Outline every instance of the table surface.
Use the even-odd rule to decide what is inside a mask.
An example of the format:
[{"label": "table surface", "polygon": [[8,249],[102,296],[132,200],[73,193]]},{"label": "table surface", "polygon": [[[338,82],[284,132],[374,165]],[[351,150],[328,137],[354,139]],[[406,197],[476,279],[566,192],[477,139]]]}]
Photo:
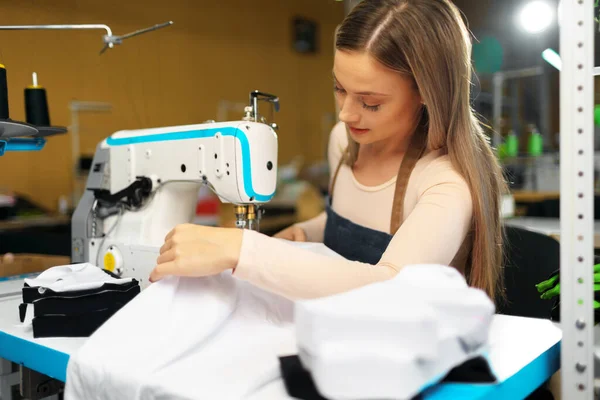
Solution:
[{"label": "table surface", "polygon": [[42,215],[38,216],[34,216],[18,218],[0,221],[0,231],[16,230],[34,227],[54,226],[59,225],[70,224],[71,218],[65,215]]},{"label": "table surface", "polygon": [[[536,319],[496,315],[491,326],[489,359],[493,370],[498,378],[498,384],[440,384],[433,387],[424,394],[427,399],[455,398],[468,399],[492,399],[523,398],[553,375],[559,369],[561,330],[550,321]],[[21,301],[21,289],[23,280],[0,281],[0,357],[25,366],[59,380],[64,381],[66,377],[66,369],[70,354],[74,354],[87,338],[53,338],[33,339],[31,330],[21,324],[18,317],[18,305]],[[289,399],[282,381],[278,380],[262,388],[249,398],[254,400]]]},{"label": "table surface", "polygon": [[511,193],[515,200],[515,202],[530,203],[540,202],[540,201],[552,199],[552,200],[560,198],[560,192],[552,191],[536,191],[516,190],[512,190]]},{"label": "table surface", "polygon": [[[516,218],[508,218],[504,220],[505,224],[513,226],[522,227],[522,228],[540,232],[549,235],[560,235],[561,231],[560,226],[560,219],[556,218],[527,217],[518,217]],[[600,234],[600,221],[594,221],[594,231],[596,235]]]},{"label": "table surface", "polygon": [[[561,331],[555,324],[548,320],[544,320],[500,315],[496,315],[492,324],[490,335],[490,347],[489,360],[499,382],[494,384],[467,384],[449,383],[436,385],[424,393],[424,399],[496,399],[500,400],[509,399],[522,399],[546,381],[559,369],[560,361],[560,347]],[[279,379],[264,387],[247,399],[252,400],[266,400],[293,399],[287,395],[283,380]]]}]

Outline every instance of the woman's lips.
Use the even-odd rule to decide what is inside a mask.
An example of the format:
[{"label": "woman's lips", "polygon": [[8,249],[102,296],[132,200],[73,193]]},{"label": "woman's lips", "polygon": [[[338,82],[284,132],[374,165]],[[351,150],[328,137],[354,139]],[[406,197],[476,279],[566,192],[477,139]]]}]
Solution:
[{"label": "woman's lips", "polygon": [[349,127],[350,130],[353,134],[358,135],[364,134],[368,132],[370,130],[368,129],[362,129],[351,127]]}]

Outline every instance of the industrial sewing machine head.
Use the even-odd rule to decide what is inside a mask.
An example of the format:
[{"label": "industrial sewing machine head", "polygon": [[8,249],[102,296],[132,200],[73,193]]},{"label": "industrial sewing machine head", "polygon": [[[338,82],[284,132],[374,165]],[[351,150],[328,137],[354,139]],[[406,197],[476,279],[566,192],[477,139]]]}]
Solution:
[{"label": "industrial sewing machine head", "polygon": [[259,101],[268,101],[278,112],[279,98],[253,90],[250,94],[250,101],[240,121],[208,122],[202,124],[122,131],[116,132],[97,146],[84,193],[77,206],[72,221],[72,262],[91,262],[118,275],[137,278],[146,286],[160,248],[167,233],[177,225],[193,222],[199,188],[205,184],[225,203],[232,203],[237,227],[258,230],[261,214],[260,205],[271,200],[275,193],[277,177],[277,125],[268,122],[259,112]]}]

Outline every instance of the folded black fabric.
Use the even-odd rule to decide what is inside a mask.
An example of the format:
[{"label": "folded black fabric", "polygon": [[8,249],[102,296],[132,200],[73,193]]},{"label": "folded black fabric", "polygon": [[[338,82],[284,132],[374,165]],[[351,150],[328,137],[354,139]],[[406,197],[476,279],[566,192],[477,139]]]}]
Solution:
[{"label": "folded black fabric", "polygon": [[494,375],[488,362],[484,357],[477,357],[467,361],[451,370],[442,381],[448,383],[494,383],[498,381],[495,375]]},{"label": "folded black fabric", "polygon": [[[26,321],[28,311],[33,313],[32,325],[34,338],[51,337],[88,337],[121,308],[141,292],[139,281],[133,279],[128,282],[117,283],[100,281],[98,287],[87,289],[56,291],[43,287],[25,285],[22,289],[23,302],[19,306],[19,317],[22,323]],[[115,277],[109,271],[103,270],[108,276]]]},{"label": "folded black fabric", "polygon": [[120,309],[120,306],[79,315],[73,315],[69,316],[61,315],[51,315],[39,317],[34,317],[32,321],[34,338],[63,337],[87,337],[92,334],[113,315]]},{"label": "folded black fabric", "polygon": [[279,357],[280,365],[280,369],[286,390],[289,396],[302,400],[327,400],[325,397],[321,396],[316,387],[309,371],[303,367],[298,356],[295,355],[291,356]]},{"label": "folded black fabric", "polygon": [[[289,396],[302,400],[328,400],[319,393],[316,387],[309,371],[305,369],[297,355],[279,357],[281,374],[287,392]],[[488,362],[482,357],[476,357],[452,369],[441,382],[452,383],[495,383],[497,379],[492,372]],[[411,400],[416,400],[423,398],[419,394]]]},{"label": "folded black fabric", "polygon": [[[39,299],[32,303],[34,312],[34,316],[55,315],[79,315],[88,312],[98,311],[107,308],[107,306],[123,306],[139,294],[141,290],[139,286],[134,286],[125,291],[121,291],[107,290],[96,293],[91,293],[77,297],[68,297],[58,296]],[[19,313],[20,321],[23,323],[26,317],[27,303],[21,303],[19,306]]]},{"label": "folded black fabric", "polygon": [[139,294],[141,290],[139,286],[134,286],[125,291],[106,290],[96,293],[92,293],[77,297],[64,297],[60,296],[44,298],[34,301],[34,317],[49,315],[80,315],[86,313],[102,310],[108,307],[121,307]]},{"label": "folded black fabric", "polygon": [[95,294],[99,292],[108,290],[117,291],[126,291],[134,287],[139,286],[139,282],[133,278],[132,281],[120,284],[112,283],[103,283],[99,288],[81,290],[65,291],[58,292],[47,288],[42,290],[38,287],[32,287],[25,285],[22,290],[23,303],[32,303],[37,300],[48,297],[58,297],[69,298],[80,297],[89,294]]},{"label": "folded black fabric", "polygon": [[27,304],[26,303],[22,303],[20,304],[19,305],[19,318],[21,322],[24,322],[26,315],[27,308]]}]

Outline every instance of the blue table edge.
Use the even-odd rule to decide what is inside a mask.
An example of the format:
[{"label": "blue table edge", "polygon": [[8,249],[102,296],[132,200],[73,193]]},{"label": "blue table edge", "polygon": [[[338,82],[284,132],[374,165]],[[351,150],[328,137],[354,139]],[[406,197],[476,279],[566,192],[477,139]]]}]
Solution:
[{"label": "blue table edge", "polygon": [[[523,399],[547,381],[560,369],[560,341],[559,341],[526,366],[503,382],[491,384],[463,383],[444,383],[433,386],[422,393],[424,399],[456,399],[460,398],[479,399]],[[0,331],[0,357],[21,365],[66,383],[67,366],[70,355],[31,341]]]},{"label": "blue table edge", "polygon": [[70,357],[69,354],[47,347],[20,337],[14,336],[0,330],[0,357],[2,358],[36,371],[63,382],[66,382],[66,373],[68,361]]},{"label": "blue table edge", "polygon": [[560,360],[561,342],[559,341],[534,360],[504,381],[496,384],[483,384],[471,383],[467,384],[459,383],[447,383],[434,386],[427,390],[423,394],[423,398],[428,400],[433,399],[458,399],[462,398],[477,399],[524,399],[539,387],[549,380],[560,368]]}]

